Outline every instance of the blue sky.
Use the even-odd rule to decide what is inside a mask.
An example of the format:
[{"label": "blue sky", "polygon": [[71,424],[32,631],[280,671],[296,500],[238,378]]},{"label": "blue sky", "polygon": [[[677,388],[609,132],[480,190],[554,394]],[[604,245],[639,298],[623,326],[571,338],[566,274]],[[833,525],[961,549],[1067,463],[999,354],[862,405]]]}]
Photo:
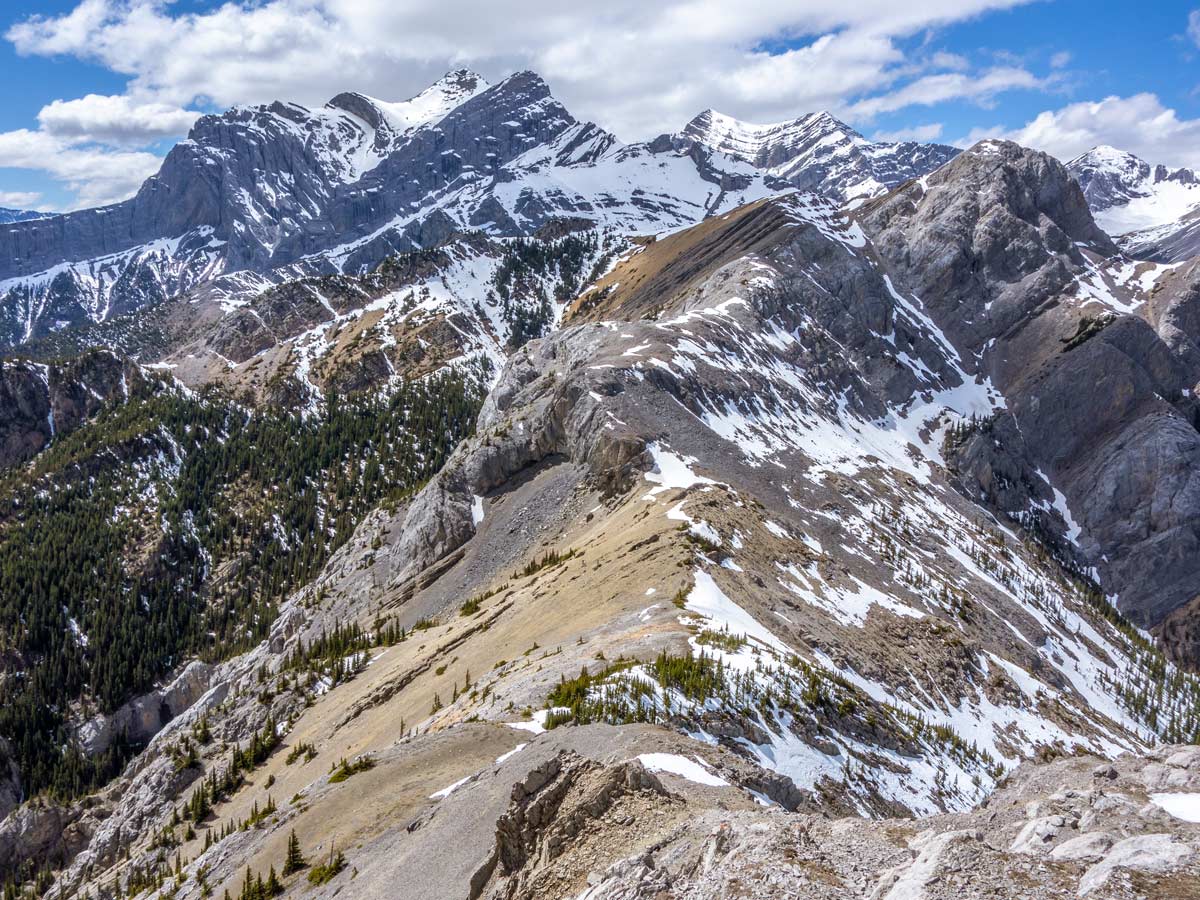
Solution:
[{"label": "blue sky", "polygon": [[130,196],[199,113],[278,98],[316,104],[345,89],[393,100],[409,97],[447,69],[465,64],[493,80],[522,67],[538,70],[572,111],[634,141],[677,128],[707,106],[752,121],[776,121],[824,107],[872,137],[914,137],[960,144],[987,135],[1005,135],[1064,157],[1107,142],[1168,165],[1200,165],[1200,2],[1119,3],[1054,0],[758,0],[747,6],[716,0],[663,0],[650,9],[640,0],[568,5],[548,0],[460,0],[453,4],[423,0],[262,0],[218,3],[207,0],[12,0],[0,17],[0,205],[59,210],[110,202]]},{"label": "blue sky", "polygon": [[1096,0],[1048,0],[992,13],[938,31],[932,38],[939,47],[964,55],[979,64],[1012,58],[1039,75],[1056,75],[1062,81],[1037,90],[1015,90],[996,95],[994,109],[971,102],[948,102],[937,108],[909,107],[880,120],[881,127],[901,129],[926,120],[945,123],[946,137],[959,141],[976,128],[1018,128],[1041,112],[1074,102],[1151,92],[1185,119],[1200,116],[1200,69],[1197,65],[1198,48],[1187,36],[1188,14],[1200,4],[1159,0],[1149,3]]}]

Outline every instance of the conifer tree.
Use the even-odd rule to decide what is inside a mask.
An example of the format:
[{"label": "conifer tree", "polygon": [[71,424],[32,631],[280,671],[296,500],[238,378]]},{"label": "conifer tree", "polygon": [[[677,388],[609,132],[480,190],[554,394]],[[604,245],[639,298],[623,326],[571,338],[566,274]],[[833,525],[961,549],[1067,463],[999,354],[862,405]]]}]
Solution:
[{"label": "conifer tree", "polygon": [[303,853],[297,836],[293,828],[289,836],[285,861],[283,868],[283,875],[286,876],[299,872],[308,865]]}]

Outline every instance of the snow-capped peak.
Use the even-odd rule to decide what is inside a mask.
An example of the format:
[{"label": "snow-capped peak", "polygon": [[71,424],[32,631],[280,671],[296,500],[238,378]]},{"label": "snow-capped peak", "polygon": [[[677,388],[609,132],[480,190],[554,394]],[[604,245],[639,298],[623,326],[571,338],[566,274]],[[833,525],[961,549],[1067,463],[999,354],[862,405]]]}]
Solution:
[{"label": "snow-capped peak", "polygon": [[859,145],[869,143],[862,136],[827,112],[810,113],[792,120],[768,124],[757,124],[744,121],[708,108],[686,125],[682,134],[711,148],[762,167],[771,168],[780,165],[784,157],[792,155],[792,151],[802,151],[814,141],[833,139]]},{"label": "snow-capped peak", "polygon": [[1130,162],[1137,163],[1141,162],[1140,158],[1131,153],[1106,144],[1102,144],[1094,147],[1074,159],[1072,163],[1078,162],[1099,165],[1112,165],[1127,166]]},{"label": "snow-capped peak", "polygon": [[749,163],[801,188],[815,190],[837,201],[853,205],[883,193],[908,179],[927,174],[951,159],[958,152],[953,148],[935,144],[899,143],[874,143],[826,111],[810,113],[792,120],[770,124],[757,124],[743,121],[709,108],[693,118],[677,137],[684,142],[693,142]]},{"label": "snow-capped peak", "polygon": [[[1162,165],[1153,166],[1132,153],[1107,145],[1100,145],[1069,161],[1067,167],[1077,180],[1098,224],[1112,236],[1127,236],[1126,247],[1147,247],[1151,254],[1157,254],[1152,245],[1173,242],[1172,236],[1186,227],[1185,219],[1191,221],[1200,206],[1200,183],[1192,170],[1184,168],[1172,169]],[[1185,241],[1185,248],[1193,245]]]},{"label": "snow-capped peak", "polygon": [[399,102],[390,102],[370,97],[366,97],[382,114],[395,132],[403,134],[423,125],[435,123],[443,118],[453,109],[487,89],[491,85],[481,76],[464,68],[449,73],[412,98]]},{"label": "snow-capped peak", "polygon": [[1108,145],[1099,145],[1068,162],[1067,166],[1080,183],[1094,209],[1121,204],[1136,196],[1145,196],[1145,184],[1150,179],[1151,169],[1148,164],[1133,154]]}]

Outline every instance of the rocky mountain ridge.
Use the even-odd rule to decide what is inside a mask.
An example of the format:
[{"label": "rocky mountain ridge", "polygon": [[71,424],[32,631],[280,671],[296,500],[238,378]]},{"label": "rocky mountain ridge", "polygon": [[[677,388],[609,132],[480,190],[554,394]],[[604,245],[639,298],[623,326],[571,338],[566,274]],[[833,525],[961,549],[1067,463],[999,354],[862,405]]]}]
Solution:
[{"label": "rocky mountain ridge", "polygon": [[528,236],[554,218],[578,217],[628,233],[649,233],[679,227],[771,192],[763,176],[749,166],[700,150],[688,153],[663,143],[625,145],[595,125],[575,120],[536,74],[522,71],[491,87],[469,72],[455,72],[405,104],[381,103],[357,94],[341,94],[319,111],[280,102],[202,117],[133,199],[123,203],[0,228],[0,292],[10,345],[81,323],[102,321],[201,287],[220,276],[239,297],[251,296],[273,283],[305,275],[366,272],[395,252],[430,248],[459,231],[482,230],[494,236]]},{"label": "rocky mountain ridge", "polygon": [[952,159],[960,150],[951,146],[914,142],[872,142],[827,112],[812,113],[788,122],[766,125],[743,122],[710,109],[694,117],[677,136],[684,142],[695,143],[747,162],[801,189],[812,190],[844,204],[857,205],[888,191],[909,179],[926,175]]}]

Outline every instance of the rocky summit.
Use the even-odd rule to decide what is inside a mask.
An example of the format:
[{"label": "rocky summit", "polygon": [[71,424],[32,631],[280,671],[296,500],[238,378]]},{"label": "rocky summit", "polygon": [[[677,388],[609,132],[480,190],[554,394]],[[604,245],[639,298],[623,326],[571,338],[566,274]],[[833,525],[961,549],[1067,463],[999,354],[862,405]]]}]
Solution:
[{"label": "rocky summit", "polygon": [[1068,163],[1001,139],[966,147],[870,141],[824,112],[761,127],[710,111],[635,145],[573,115],[532,71],[492,83],[459,69],[405,102],[341,92],[320,109],[280,101],[201,117],[132,199],[111,206],[0,224],[0,478],[0,870],[6,897],[87,898],[718,898],[1189,898],[1200,874],[1200,270],[1182,241],[1152,242],[1121,227],[1195,180],[1104,147]]}]

